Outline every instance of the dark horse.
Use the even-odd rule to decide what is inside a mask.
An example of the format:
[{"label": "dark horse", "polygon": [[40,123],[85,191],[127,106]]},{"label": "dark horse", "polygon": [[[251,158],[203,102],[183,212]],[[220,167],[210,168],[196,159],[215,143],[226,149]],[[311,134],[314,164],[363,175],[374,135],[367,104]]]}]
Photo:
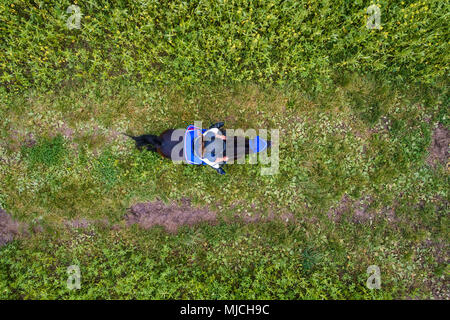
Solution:
[{"label": "dark horse", "polygon": [[[183,136],[177,133],[173,134],[176,130],[180,133],[179,129],[168,129],[158,136],[150,134],[146,134],[138,136],[133,136],[125,134],[135,140],[137,149],[141,150],[145,148],[150,151],[159,153],[163,157],[174,160],[183,160],[183,148],[180,149],[178,154],[172,154],[173,149],[179,144],[183,142]],[[242,144],[242,138],[244,137],[233,136],[234,144],[234,148],[229,149],[227,155],[227,149],[224,150],[224,155],[231,159],[235,160],[253,152],[252,151],[249,145],[249,138],[245,137],[245,143],[244,141],[245,148],[238,148],[238,143]],[[224,123],[218,123],[211,126],[210,128],[221,128]],[[271,143],[272,142],[267,141],[269,148]]]}]

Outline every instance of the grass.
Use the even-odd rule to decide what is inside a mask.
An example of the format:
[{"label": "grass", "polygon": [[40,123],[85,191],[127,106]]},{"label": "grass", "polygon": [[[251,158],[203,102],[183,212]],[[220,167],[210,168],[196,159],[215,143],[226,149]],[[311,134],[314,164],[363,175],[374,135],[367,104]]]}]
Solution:
[{"label": "grass", "polygon": [[[383,30],[366,30],[365,8],[371,4],[361,1],[284,2],[266,1],[249,5],[236,1],[194,3],[129,1],[78,3],[83,14],[81,29],[68,30],[65,26],[67,3],[46,3],[40,8],[23,0],[0,3],[0,83],[0,207],[22,222],[43,226],[43,232],[29,232],[28,236],[14,241],[0,249],[0,297],[4,299],[168,298],[187,299],[367,299],[448,298],[448,163],[432,167],[426,162],[434,128],[439,122],[448,128],[448,42],[446,38],[448,5],[438,1],[380,1]],[[224,120],[227,128],[280,128],[280,162],[278,175],[261,176],[262,164],[228,166],[224,177],[205,167],[173,164],[154,153],[137,151],[120,133],[159,133],[168,128],[185,127],[197,119],[206,124]],[[159,199],[170,201],[184,198],[218,212],[219,224],[183,227],[174,235],[158,227],[146,230],[135,227],[112,229],[99,224],[84,229],[65,227],[65,222],[80,219],[103,220],[123,227],[123,216],[132,204]],[[227,222],[234,214],[270,216],[294,215],[296,225],[277,221],[246,224],[241,221]],[[83,281],[80,290],[69,291],[66,287],[68,265],[79,264]],[[381,290],[367,289],[367,266],[378,265],[381,270]],[[29,144],[30,133],[36,142]]]},{"label": "grass", "polygon": [[62,155],[64,152],[63,139],[61,135],[59,135],[55,138],[51,139],[45,139],[41,141],[35,146],[28,148],[23,145],[22,153],[32,167],[36,165],[41,164],[50,167],[58,164]]},{"label": "grass", "polygon": [[[431,286],[424,286],[423,281],[438,281],[432,286],[446,290],[440,278],[446,274],[446,267],[438,258],[438,245],[427,247],[425,243],[445,243],[448,235],[448,222],[441,198],[447,198],[448,173],[443,165],[434,169],[425,163],[434,123],[447,121],[434,106],[441,106],[444,95],[432,91],[428,92],[431,105],[420,108],[422,92],[387,89],[383,95],[373,93],[378,90],[374,84],[365,96],[368,105],[381,104],[383,113],[374,124],[351,105],[363,79],[356,76],[344,87],[336,85],[336,90],[312,98],[300,90],[262,89],[255,85],[228,87],[212,87],[189,92],[171,89],[142,89],[129,86],[118,88],[114,95],[93,96],[95,83],[82,90],[90,94],[78,101],[76,107],[62,102],[70,100],[73,93],[19,97],[10,101],[11,106],[5,114],[7,120],[23,138],[28,131],[43,137],[35,146],[14,150],[2,149],[5,156],[17,160],[2,168],[3,207],[23,221],[31,222],[39,216],[48,228],[58,230],[56,235],[48,232],[11,244],[2,250],[3,290],[3,297],[42,298],[276,298],[291,299],[314,298],[397,298],[410,296],[431,297]],[[243,109],[247,116],[227,121],[226,126],[248,128],[254,124],[281,129],[279,175],[260,176],[261,165],[230,165],[224,178],[205,167],[175,165],[153,153],[134,150],[132,141],[113,134],[122,131],[159,133],[164,128],[182,126],[196,119],[217,120],[241,113]],[[267,215],[272,210],[277,216],[290,211],[301,223],[295,226],[278,223],[202,225],[171,235],[160,229],[143,231],[135,228],[116,231],[94,226],[90,231],[60,229],[61,219],[106,219],[118,224],[132,203],[157,199],[174,200],[188,197],[197,205],[209,205],[223,219],[237,213]],[[346,194],[354,201],[371,196],[370,210],[378,216],[375,221],[355,222],[352,211],[346,212],[338,223],[330,219],[327,214]],[[84,279],[81,291],[65,291],[65,267],[80,263]],[[382,269],[382,290],[373,292],[365,288],[366,268],[374,263]],[[75,133],[71,136],[48,138],[55,123],[69,122]],[[400,222],[391,221],[381,213],[393,206]],[[74,116],[79,108],[88,111],[87,120]],[[101,136],[96,144],[86,142],[92,132]],[[37,120],[33,116],[39,110],[53,110],[54,114],[44,114]],[[47,164],[34,169],[33,163]],[[10,139],[6,126],[4,139]],[[387,117],[392,128],[385,127]],[[24,290],[33,284],[33,291]],[[94,107],[103,106],[100,113]],[[42,283],[42,277],[52,279]],[[40,150],[47,150],[45,158]],[[111,247],[113,239],[119,241]]]},{"label": "grass", "polygon": [[[38,4],[23,0],[7,0],[0,5],[0,16],[3,21],[0,59],[1,81],[7,91],[18,92],[24,87],[38,87],[52,90],[83,80],[117,80],[138,81],[144,85],[154,84],[201,85],[251,81],[261,83],[295,84],[300,79],[309,79],[308,84],[319,91],[332,81],[333,74],[345,72],[372,73],[392,81],[434,84],[447,78],[449,65],[447,33],[449,6],[438,0],[416,1],[346,1],[258,1],[250,4],[245,1],[200,2],[164,1],[101,0],[84,3],[68,0]],[[366,29],[367,9],[372,3],[380,7],[382,29]],[[79,29],[69,29],[66,25],[70,15],[66,13],[68,5],[78,5],[82,14]]]}]

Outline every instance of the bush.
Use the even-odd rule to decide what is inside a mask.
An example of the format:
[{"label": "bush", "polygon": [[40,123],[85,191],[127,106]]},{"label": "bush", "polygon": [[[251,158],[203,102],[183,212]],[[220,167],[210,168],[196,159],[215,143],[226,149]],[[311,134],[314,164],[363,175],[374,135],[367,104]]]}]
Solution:
[{"label": "bush", "polygon": [[28,160],[30,165],[34,166],[38,164],[42,164],[48,167],[56,165],[60,162],[65,151],[64,142],[62,135],[58,135],[50,139],[44,138],[38,143],[30,148],[26,147],[27,146],[22,147],[22,153]]}]

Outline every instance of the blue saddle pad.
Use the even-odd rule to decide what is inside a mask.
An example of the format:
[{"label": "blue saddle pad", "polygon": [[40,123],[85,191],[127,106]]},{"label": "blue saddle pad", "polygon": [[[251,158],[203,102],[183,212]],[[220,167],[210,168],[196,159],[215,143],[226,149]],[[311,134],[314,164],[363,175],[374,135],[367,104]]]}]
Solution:
[{"label": "blue saddle pad", "polygon": [[253,152],[253,153],[257,153],[263,151],[267,148],[267,142],[263,139],[258,136],[257,136],[254,138],[249,140],[249,144],[250,148]]},{"label": "blue saddle pad", "polygon": [[[193,148],[193,143],[196,137],[200,136],[200,129],[190,124],[186,130],[184,138],[184,152],[185,160],[190,164],[194,164],[199,165],[203,164],[203,161],[195,155]],[[201,132],[205,131],[203,129]]]}]

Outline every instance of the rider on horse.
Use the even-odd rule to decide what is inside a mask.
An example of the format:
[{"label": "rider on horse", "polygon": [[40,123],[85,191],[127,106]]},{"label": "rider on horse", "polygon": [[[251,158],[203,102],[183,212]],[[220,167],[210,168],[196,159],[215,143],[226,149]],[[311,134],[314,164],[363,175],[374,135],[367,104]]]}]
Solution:
[{"label": "rider on horse", "polygon": [[[210,126],[208,130],[202,129],[190,124],[182,135],[179,134],[179,129],[167,129],[158,136],[151,134],[147,134],[136,136],[125,134],[135,140],[136,146],[140,151],[144,148],[150,151],[157,152],[164,157],[173,160],[185,160],[188,164],[201,165],[208,165],[215,169],[219,174],[226,174],[222,167],[226,163],[244,157],[246,155],[260,152],[271,146],[271,142],[263,139],[258,136],[251,139],[233,135],[227,138],[220,129],[224,126],[224,122],[219,122]],[[178,146],[183,143],[183,148],[180,150]],[[227,143],[229,145],[226,149]]]},{"label": "rider on horse", "polygon": [[224,155],[226,137],[220,129],[225,124],[222,122],[211,125],[209,129],[195,139],[194,144],[194,153],[204,162],[215,169],[219,174],[225,174],[225,171],[221,167],[221,165],[228,161],[228,157]]}]

